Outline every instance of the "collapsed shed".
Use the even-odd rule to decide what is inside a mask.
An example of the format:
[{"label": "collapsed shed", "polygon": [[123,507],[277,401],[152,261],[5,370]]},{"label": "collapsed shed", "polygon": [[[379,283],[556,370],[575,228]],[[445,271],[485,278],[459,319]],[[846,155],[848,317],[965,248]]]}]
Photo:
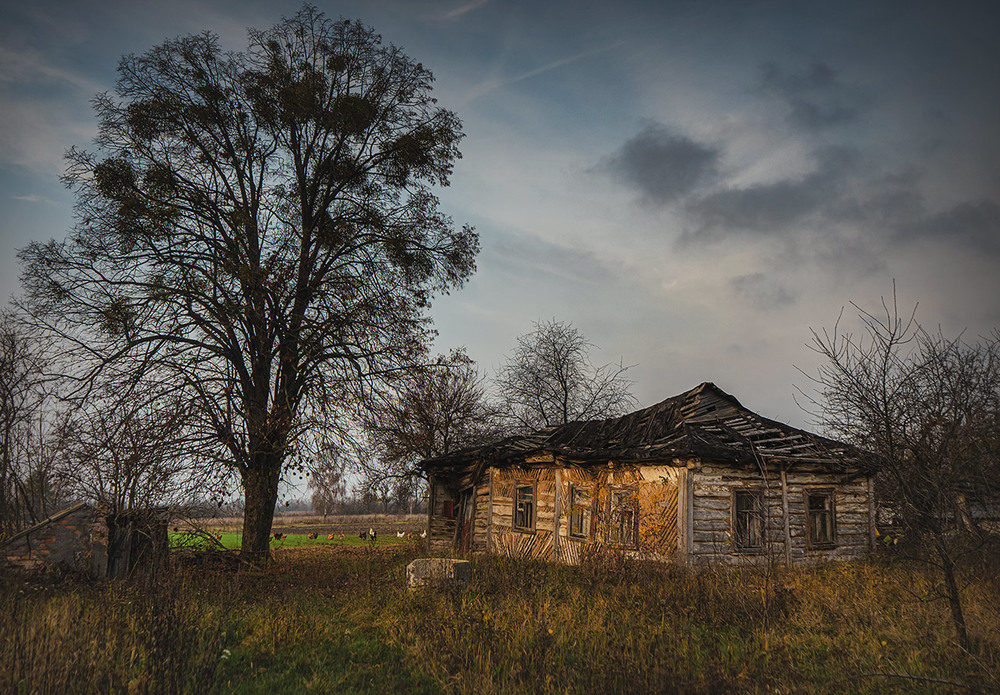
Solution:
[{"label": "collapsed shed", "polygon": [[165,558],[167,550],[167,519],[163,512],[156,510],[110,513],[100,508],[81,502],[66,508],[5,540],[2,544],[3,559],[7,565],[27,570],[66,570],[78,572],[95,578],[128,576],[138,568],[151,566]]},{"label": "collapsed shed", "polygon": [[870,550],[875,535],[871,458],[855,448],[758,415],[712,383],[706,382],[687,392],[622,417],[571,423],[422,461],[429,483],[428,539],[431,551],[485,552],[577,563],[588,553],[612,549],[637,557],[688,562],[758,560],[769,556],[789,564],[859,557]]}]

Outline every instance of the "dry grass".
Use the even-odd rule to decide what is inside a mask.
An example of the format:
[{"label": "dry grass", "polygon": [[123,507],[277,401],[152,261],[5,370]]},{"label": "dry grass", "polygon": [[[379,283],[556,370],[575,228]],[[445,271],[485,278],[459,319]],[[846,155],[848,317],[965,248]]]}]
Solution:
[{"label": "dry grass", "polygon": [[473,581],[465,591],[411,593],[404,588],[404,564],[420,551],[411,548],[346,547],[279,551],[272,566],[251,571],[191,566],[153,582],[138,580],[113,584],[45,583],[5,575],[0,600],[0,683],[14,683],[14,693],[97,692],[477,692],[937,692],[990,691],[1000,689],[1000,563],[990,561],[968,579],[966,596],[975,653],[963,653],[954,643],[945,603],[932,600],[935,579],[922,568],[899,561],[859,562],[768,574],[749,569],[720,569],[695,574],[677,567],[602,560],[577,568],[491,557],[475,558]]}]

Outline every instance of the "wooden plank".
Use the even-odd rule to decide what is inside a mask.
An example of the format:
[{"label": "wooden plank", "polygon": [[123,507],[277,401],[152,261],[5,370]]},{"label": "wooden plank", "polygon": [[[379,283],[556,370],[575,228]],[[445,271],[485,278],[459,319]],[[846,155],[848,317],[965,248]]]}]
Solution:
[{"label": "wooden plank", "polygon": [[686,538],[687,546],[686,551],[688,556],[692,555],[694,546],[693,528],[694,488],[694,474],[691,468],[685,468],[686,492],[685,516],[686,520]]},{"label": "wooden plank", "polygon": [[791,567],[790,543],[789,541],[790,537],[789,527],[790,527],[787,475],[785,469],[781,470],[781,488],[782,516],[784,535],[783,543],[784,549],[784,554],[786,567]]},{"label": "wooden plank", "polygon": [[435,498],[434,492],[435,484],[435,478],[433,474],[429,472],[428,475],[428,490],[429,494],[428,505],[428,516],[426,530],[429,546],[431,538],[431,518],[434,510]]},{"label": "wooden plank", "polygon": [[688,544],[688,517],[689,513],[688,476],[689,471],[685,468],[677,470],[678,508],[678,544],[677,548],[679,558],[684,562],[689,561]]},{"label": "wooden plank", "polygon": [[558,560],[560,533],[560,501],[561,479],[561,469],[556,469],[554,473],[554,478],[555,482],[553,496],[554,500],[553,503],[554,509],[553,518],[553,549],[552,560]]}]

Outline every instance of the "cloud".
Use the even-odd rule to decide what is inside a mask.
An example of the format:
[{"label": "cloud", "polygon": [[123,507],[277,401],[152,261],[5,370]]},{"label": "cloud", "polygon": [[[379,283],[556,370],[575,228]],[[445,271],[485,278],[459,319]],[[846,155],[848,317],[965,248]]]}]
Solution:
[{"label": "cloud", "polygon": [[444,13],[442,17],[446,20],[451,20],[459,18],[469,12],[477,9],[487,4],[489,0],[472,0]]},{"label": "cloud", "polygon": [[762,67],[761,91],[766,94],[772,94],[784,101],[788,111],[786,118],[790,124],[802,129],[813,131],[854,121],[858,115],[858,107],[846,103],[855,98],[847,87],[841,83],[835,71],[828,64],[816,62],[801,71],[788,71],[770,61]]},{"label": "cloud", "polygon": [[720,152],[715,148],[674,133],[662,124],[650,124],[627,141],[613,154],[604,158],[595,168],[610,174],[622,183],[635,189],[644,203],[655,206],[663,206],[676,201],[716,179]]},{"label": "cloud", "polygon": [[77,70],[66,68],[55,63],[36,50],[13,50],[0,46],[0,62],[6,66],[0,73],[0,84],[5,85],[52,84],[71,86],[87,94],[92,94],[107,88],[106,86]]},{"label": "cloud", "polygon": [[540,66],[511,77],[492,79],[485,80],[477,85],[466,97],[467,101],[471,101],[499,89],[571,64],[584,59],[610,51],[627,43],[627,40],[618,40],[602,46],[584,51],[546,63]]},{"label": "cloud", "polygon": [[59,205],[56,202],[39,195],[15,195],[12,199],[24,202],[33,203],[41,203],[53,206]]},{"label": "cloud", "polygon": [[788,306],[796,302],[796,297],[784,287],[768,276],[760,272],[737,276],[729,280],[728,286],[734,293],[751,302],[756,308],[764,310],[772,310]]},{"label": "cloud", "polygon": [[909,225],[897,228],[900,239],[915,238],[930,238],[967,247],[973,250],[994,256],[1000,256],[1000,206],[993,200],[985,198],[961,203],[941,212],[928,216]]},{"label": "cloud", "polygon": [[751,234],[760,235],[781,235],[819,216],[830,216],[837,209],[847,177],[856,172],[858,158],[855,152],[846,148],[826,148],[814,154],[819,163],[813,172],[797,180],[787,180],[738,188],[732,187],[714,191],[690,203],[685,209],[694,225],[682,234],[681,242],[713,242],[729,237]]}]

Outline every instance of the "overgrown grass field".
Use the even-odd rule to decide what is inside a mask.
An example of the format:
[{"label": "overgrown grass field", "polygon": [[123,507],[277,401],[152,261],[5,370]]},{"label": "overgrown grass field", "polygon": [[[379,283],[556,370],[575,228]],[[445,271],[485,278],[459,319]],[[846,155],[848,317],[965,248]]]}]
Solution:
[{"label": "overgrown grass field", "polygon": [[262,568],[236,567],[220,560],[229,553],[204,553],[159,576],[110,583],[52,582],[7,573],[0,578],[0,681],[17,693],[256,693],[343,692],[371,693],[812,692],[988,692],[1000,689],[1000,564],[992,562],[965,578],[968,622],[975,644],[971,654],[956,647],[945,602],[935,600],[935,578],[923,568],[900,561],[878,560],[771,573],[748,569],[719,569],[696,573],[677,567],[609,560],[570,567],[492,557],[473,558],[473,582],[463,591],[410,593],[404,585],[405,564],[422,552],[414,545],[334,545],[276,549],[274,563]]}]

